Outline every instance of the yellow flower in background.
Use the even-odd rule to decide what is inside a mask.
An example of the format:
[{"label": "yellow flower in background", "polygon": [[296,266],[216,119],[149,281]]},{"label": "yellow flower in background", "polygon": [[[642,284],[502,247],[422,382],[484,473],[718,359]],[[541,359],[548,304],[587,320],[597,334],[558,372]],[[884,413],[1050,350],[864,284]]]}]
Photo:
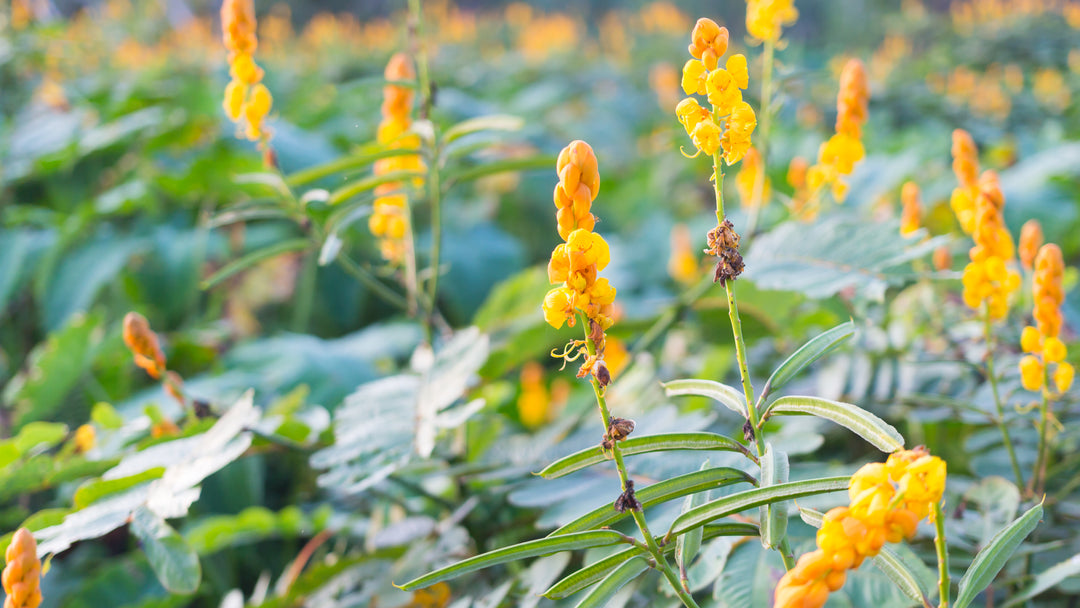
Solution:
[{"label": "yellow flower in background", "polygon": [[1036,219],[1030,219],[1022,227],[1018,247],[1018,254],[1023,268],[1028,271],[1032,270],[1035,259],[1039,250],[1043,244],[1044,238],[1041,224]]},{"label": "yellow flower in background", "polygon": [[1074,370],[1071,364],[1064,361],[1067,355],[1067,348],[1060,338],[1060,334],[1063,321],[1061,306],[1064,300],[1064,292],[1062,284],[1064,273],[1064,263],[1061,250],[1056,244],[1050,243],[1040,247],[1035,259],[1032,280],[1034,308],[1033,313],[1035,325],[1025,327],[1021,335],[1021,348],[1026,354],[1019,363],[1023,388],[1037,392],[1046,386],[1046,376],[1054,365],[1052,376],[1057,392],[1062,393],[1070,389],[1074,375]]},{"label": "yellow flower in background", "polygon": [[994,321],[1003,319],[1008,312],[1009,296],[1020,287],[1020,278],[1017,272],[1008,267],[1014,260],[1015,249],[1011,236],[1005,227],[1002,212],[1004,200],[996,172],[986,171],[980,179],[975,207],[974,245],[969,252],[971,262],[965,267],[962,279],[964,301],[972,309],[979,310],[985,306],[989,318]]},{"label": "yellow flower in background", "polygon": [[746,22],[747,30],[752,37],[760,41],[778,42],[782,34],[782,27],[794,24],[798,17],[798,11],[794,6],[794,0],[748,0],[747,5]]},{"label": "yellow flower in background", "polygon": [[272,106],[272,97],[269,91],[261,82],[264,72],[256,63],[253,56],[257,46],[255,11],[252,0],[224,0],[221,9],[221,17],[224,44],[228,52],[231,80],[224,92],[223,108],[232,121],[243,127],[243,136],[250,140],[259,141],[262,146],[268,145],[270,134],[265,127],[265,120]]},{"label": "yellow flower in background", "polygon": [[543,367],[535,361],[530,361],[523,366],[520,377],[521,392],[517,402],[517,406],[519,417],[523,425],[530,429],[538,427],[548,420],[549,407],[551,399],[543,380]]},{"label": "yellow flower in background", "polygon": [[918,187],[914,182],[908,181],[903,184],[901,194],[902,207],[900,231],[901,235],[907,236],[915,232],[920,228],[921,220],[921,212],[920,191]]},{"label": "yellow flower in background", "polygon": [[979,166],[977,149],[971,135],[961,129],[955,129],[952,135],[952,145],[953,169],[959,183],[958,187],[953,190],[950,200],[950,205],[963,231],[967,234],[973,234],[975,227],[975,202],[978,195],[978,180]]},{"label": "yellow flower in background", "polygon": [[760,196],[755,199],[754,192],[758,175],[762,168],[762,157],[756,148],[751,147],[747,152],[743,160],[740,170],[735,178],[735,185],[741,202],[745,207],[753,204],[756,199],[759,203],[768,200],[771,192],[771,181],[766,175]]},{"label": "yellow flower in background", "polygon": [[668,275],[677,282],[686,285],[693,283],[699,278],[699,269],[700,265],[692,244],[689,228],[684,224],[678,224],[672,228],[670,239],[671,252],[668,263]]},{"label": "yellow flower in background", "polygon": [[76,429],[73,440],[75,447],[77,453],[85,453],[92,449],[96,442],[96,432],[93,426],[89,424],[83,424]]},{"label": "yellow flower in background", "polygon": [[[833,197],[838,202],[844,202],[849,187],[843,177],[852,173],[856,164],[864,158],[865,150],[861,141],[861,129],[867,118],[868,111],[869,89],[863,63],[857,59],[850,59],[842,68],[837,104],[836,133],[819,148],[818,161],[807,173],[811,193],[815,193],[827,185],[831,186]],[[816,212],[815,208],[810,215],[804,217],[812,217]]]}]

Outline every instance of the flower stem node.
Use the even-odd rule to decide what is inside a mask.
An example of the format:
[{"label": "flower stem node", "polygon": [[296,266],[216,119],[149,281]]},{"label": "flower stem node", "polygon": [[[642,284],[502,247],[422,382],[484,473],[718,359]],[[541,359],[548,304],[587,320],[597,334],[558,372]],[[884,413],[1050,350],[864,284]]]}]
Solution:
[{"label": "flower stem node", "polygon": [[748,418],[743,426],[743,432],[744,440],[748,442],[754,442],[756,438],[754,426]]},{"label": "flower stem node", "polygon": [[708,247],[705,252],[719,258],[714,277],[714,282],[718,282],[724,286],[728,280],[735,280],[745,269],[743,258],[738,250],[740,237],[734,230],[730,220],[725,219],[722,223],[710,231],[707,236]]},{"label": "flower stem node", "polygon": [[620,513],[628,511],[642,511],[642,504],[637,500],[634,491],[634,482],[631,480],[626,480],[626,490],[614,501],[614,509]]}]

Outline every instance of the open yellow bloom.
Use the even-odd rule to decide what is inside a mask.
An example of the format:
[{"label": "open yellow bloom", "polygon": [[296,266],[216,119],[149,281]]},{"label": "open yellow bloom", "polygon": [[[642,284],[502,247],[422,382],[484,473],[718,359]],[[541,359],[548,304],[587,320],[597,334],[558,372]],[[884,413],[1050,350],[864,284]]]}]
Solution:
[{"label": "open yellow bloom", "polygon": [[740,89],[747,89],[749,82],[749,75],[746,57],[742,54],[733,54],[728,59],[725,65],[725,70],[731,74],[735,82]]},{"label": "open yellow bloom", "polygon": [[708,100],[715,108],[717,116],[728,116],[736,104],[742,101],[741,91],[733,76],[727,71],[723,69],[717,69],[708,74],[706,85]]},{"label": "open yellow bloom", "polygon": [[697,148],[707,155],[713,156],[721,146],[721,128],[710,119],[701,122],[696,126],[691,134],[692,141]]},{"label": "open yellow bloom", "polygon": [[686,62],[683,68],[681,85],[683,90],[686,94],[697,94],[704,95],[707,93],[706,80],[709,74],[701,60],[691,59]]}]

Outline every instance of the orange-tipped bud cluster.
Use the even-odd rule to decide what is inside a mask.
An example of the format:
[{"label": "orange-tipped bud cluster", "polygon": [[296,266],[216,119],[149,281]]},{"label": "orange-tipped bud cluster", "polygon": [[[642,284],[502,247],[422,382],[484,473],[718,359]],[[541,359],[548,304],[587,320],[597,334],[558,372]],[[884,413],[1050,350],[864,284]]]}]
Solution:
[{"label": "orange-tipped bud cluster", "polygon": [[143,369],[154,379],[160,379],[166,370],[166,358],[161,348],[156,334],[152,331],[146,318],[139,313],[129,312],[125,317],[123,323],[123,340],[133,354],[135,364]]},{"label": "orange-tipped bud cluster", "polygon": [[755,192],[759,175],[763,170],[763,164],[761,156],[757,148],[751,147],[744,158],[740,169],[735,178],[736,189],[744,206],[749,207],[760,204],[764,201],[768,200],[771,192],[771,181],[767,176],[763,176],[763,184],[760,192]]},{"label": "orange-tipped bud cluster", "polygon": [[[1065,298],[1062,284],[1064,265],[1061,249],[1055,244],[1051,243],[1041,246],[1036,257],[1033,278],[1033,290],[1035,326],[1024,327],[1021,337],[1021,346],[1026,355],[1020,360],[1021,381],[1026,390],[1037,391],[1046,387],[1046,379],[1049,374],[1058,393],[1063,393],[1070,388],[1075,374],[1073,366],[1064,360],[1067,355],[1067,349],[1060,337],[1062,322],[1061,304]],[[1055,370],[1050,375],[1051,365]]]},{"label": "orange-tipped bud cluster", "polygon": [[929,454],[925,447],[893,453],[885,463],[873,463],[864,466],[852,476],[849,486],[850,506],[833,508],[825,514],[822,527],[817,534],[818,549],[802,556],[795,567],[783,576],[775,591],[774,608],[819,608],[826,603],[829,593],[839,590],[845,582],[847,570],[858,568],[866,558],[877,555],[886,542],[896,543],[914,536],[918,522],[927,517],[933,505],[941,500],[946,478],[946,466],[944,461]]},{"label": "orange-tipped bud cluster", "polygon": [[748,65],[744,54],[730,55],[723,68],[719,67],[719,58],[727,51],[729,36],[728,30],[710,19],[701,18],[694,27],[689,52],[694,57],[683,66],[682,89],[688,95],[705,95],[712,106],[712,111],[702,107],[694,97],[686,98],[676,106],[676,115],[697,149],[711,157],[722,149],[725,162],[730,166],[742,159],[751,146],[751,136],[757,124],[756,115],[750,105],[743,101],[742,93],[749,85]]},{"label": "orange-tipped bud cluster", "polygon": [[782,27],[794,24],[798,17],[798,11],[794,6],[794,0],[747,0],[746,29],[752,37],[762,41],[778,42],[782,33]]},{"label": "orange-tipped bud cluster", "polygon": [[228,53],[231,80],[225,90],[223,106],[231,121],[244,125],[243,136],[250,140],[266,142],[270,134],[263,124],[272,106],[272,95],[262,81],[264,73],[254,60],[253,56],[257,46],[256,25],[253,0],[225,0],[220,9],[224,43]]},{"label": "orange-tipped bud cluster", "polygon": [[807,179],[810,190],[814,193],[829,184],[835,201],[841,202],[847,197],[848,185],[843,177],[853,172],[855,164],[865,157],[865,149],[861,141],[862,133],[861,129],[867,118],[868,111],[869,89],[864,65],[859,59],[851,59],[845,65],[841,73],[837,107],[836,133],[819,147],[818,162],[808,170]]},{"label": "orange-tipped bud cluster", "polygon": [[585,141],[577,140],[572,142],[560,152],[557,162],[559,181],[554,192],[554,201],[557,208],[558,234],[566,241],[554,248],[548,267],[548,274],[551,284],[559,286],[547,293],[542,306],[545,320],[558,330],[564,323],[574,327],[576,311],[581,311],[604,331],[612,325],[612,305],[617,291],[607,280],[596,275],[610,263],[610,248],[601,235],[591,232],[597,220],[591,213],[591,204],[598,194],[600,183],[597,159],[591,147]]},{"label": "orange-tipped bud cluster", "polygon": [[[404,259],[410,219],[407,213],[407,196],[404,182],[389,182],[378,185],[375,190],[376,197],[371,215],[368,222],[371,233],[379,239],[380,249],[384,258],[394,264],[401,263]],[[414,96],[413,88],[395,84],[386,84],[383,89],[384,100],[381,109],[382,120],[377,131],[377,141],[389,149],[419,149],[420,139],[418,135],[409,133]],[[374,174],[378,176],[397,171],[423,171],[424,164],[420,155],[407,154],[379,159],[374,166]],[[397,53],[391,57],[384,71],[385,78],[389,81],[406,81],[415,79],[415,72],[407,54]],[[413,185],[420,185],[423,181],[416,179]]]},{"label": "orange-tipped bud cluster", "polygon": [[1002,214],[1004,199],[996,172],[986,171],[979,181],[975,212],[974,245],[969,252],[971,262],[966,266],[962,277],[964,302],[971,308],[977,310],[984,306],[991,320],[1002,320],[1007,314],[1010,295],[1020,288],[1020,275],[1009,266],[1014,260],[1015,249],[1012,238],[1005,226]]},{"label": "orange-tipped bud cluster", "polygon": [[907,236],[915,232],[920,228],[921,220],[921,212],[920,191],[916,183],[908,181],[904,183],[901,193],[902,209],[900,231],[901,235]]},{"label": "orange-tipped bud cluster", "polygon": [[41,563],[37,556],[37,545],[30,531],[21,527],[14,535],[5,553],[6,564],[2,573],[2,584],[7,595],[2,608],[37,608],[42,602],[40,585]]},{"label": "orange-tipped bud cluster", "polygon": [[1022,267],[1029,272],[1033,269],[1033,266],[1036,256],[1044,241],[1044,237],[1041,225],[1038,220],[1032,219],[1026,222],[1022,227],[1018,247],[1018,253]]},{"label": "orange-tipped bud cluster", "polygon": [[950,201],[950,205],[963,231],[967,234],[971,234],[975,231],[976,202],[979,192],[978,176],[979,172],[978,152],[974,142],[969,133],[961,129],[955,129],[952,135],[952,145],[953,169],[959,183],[952,193]]}]

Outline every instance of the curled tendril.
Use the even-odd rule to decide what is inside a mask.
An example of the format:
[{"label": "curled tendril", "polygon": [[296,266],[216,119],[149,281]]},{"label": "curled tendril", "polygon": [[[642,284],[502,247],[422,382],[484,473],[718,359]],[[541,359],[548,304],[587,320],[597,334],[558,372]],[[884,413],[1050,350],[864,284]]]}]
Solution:
[{"label": "curled tendril", "polygon": [[700,149],[696,150],[694,154],[692,155],[687,154],[682,146],[680,146],[679,150],[682,155],[686,158],[690,159],[694,159],[702,153]]},{"label": "curled tendril", "polygon": [[560,368],[560,370],[564,369],[567,363],[574,361],[584,355],[588,355],[584,340],[572,340],[566,344],[561,352],[557,352],[557,349],[552,349],[550,355],[554,358],[558,358],[563,360],[563,364]]}]

